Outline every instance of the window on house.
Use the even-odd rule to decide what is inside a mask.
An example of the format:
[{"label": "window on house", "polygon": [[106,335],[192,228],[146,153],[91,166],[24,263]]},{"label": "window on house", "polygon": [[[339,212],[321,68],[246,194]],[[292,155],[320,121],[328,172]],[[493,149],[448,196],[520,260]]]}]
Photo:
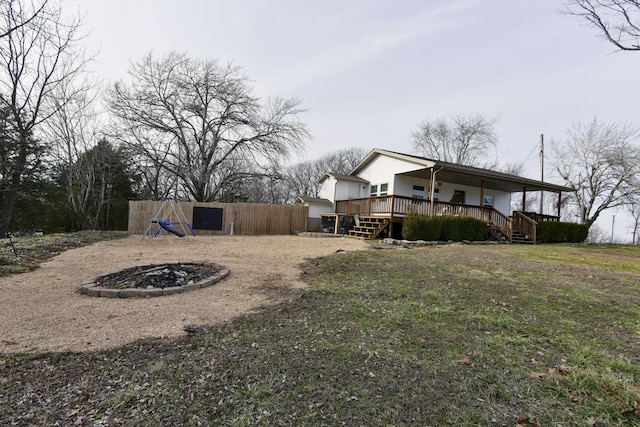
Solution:
[{"label": "window on house", "polygon": [[494,205],[494,196],[492,195],[484,195],[483,204],[484,206],[489,207],[493,207]]},{"label": "window on house", "polygon": [[382,184],[371,185],[370,187],[370,196],[383,196],[388,194],[388,183],[384,183]]},{"label": "window on house", "polygon": [[439,197],[439,188],[435,188],[433,192],[433,197],[434,201],[438,201]]},{"label": "window on house", "polygon": [[450,201],[450,203],[464,204],[465,202],[465,192],[460,190],[454,190],[454,193]]},{"label": "window on house", "polygon": [[412,196],[413,198],[424,199],[425,193],[425,187],[423,186],[413,185],[412,192]]}]

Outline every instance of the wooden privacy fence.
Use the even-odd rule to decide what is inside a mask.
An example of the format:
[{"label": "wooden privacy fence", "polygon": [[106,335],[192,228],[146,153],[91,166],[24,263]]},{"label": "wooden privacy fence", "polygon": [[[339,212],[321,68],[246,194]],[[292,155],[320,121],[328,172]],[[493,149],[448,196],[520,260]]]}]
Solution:
[{"label": "wooden privacy fence", "polygon": [[[308,207],[299,205],[283,205],[240,203],[214,203],[192,202],[178,202],[176,206],[181,209],[190,224],[193,222],[193,207],[218,208],[223,210],[221,230],[206,230],[194,229],[196,235],[217,235],[226,234],[249,235],[289,235],[298,232],[306,231],[308,219]],[[144,234],[150,223],[164,203],[163,201],[129,201],[128,235]]]}]

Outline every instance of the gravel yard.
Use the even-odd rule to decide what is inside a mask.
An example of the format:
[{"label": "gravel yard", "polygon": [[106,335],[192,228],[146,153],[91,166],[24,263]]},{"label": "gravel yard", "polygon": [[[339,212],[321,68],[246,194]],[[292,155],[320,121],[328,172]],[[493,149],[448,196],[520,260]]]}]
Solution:
[{"label": "gravel yard", "polygon": [[[170,237],[153,239],[131,236],[125,239],[98,242],[92,245],[63,252],[34,271],[0,278],[0,353],[60,351],[84,351],[113,348],[143,338],[160,338],[185,334],[185,327],[223,323],[234,317],[257,309],[262,306],[288,299],[297,294],[305,285],[298,279],[300,273],[299,266],[305,259],[319,257],[339,251],[356,251],[369,247],[365,241],[345,238],[315,238],[295,236],[201,236],[185,239]],[[208,288],[156,298],[94,298],[78,293],[78,287],[86,279],[132,266],[171,262],[212,262],[228,268],[231,272],[228,278]]]}]

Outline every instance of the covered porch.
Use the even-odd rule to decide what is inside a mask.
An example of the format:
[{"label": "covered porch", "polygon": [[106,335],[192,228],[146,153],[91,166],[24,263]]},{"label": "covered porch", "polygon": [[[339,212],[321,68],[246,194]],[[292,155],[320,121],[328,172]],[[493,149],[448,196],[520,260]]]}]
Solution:
[{"label": "covered porch", "polygon": [[[563,193],[569,193],[574,190],[567,187],[497,171],[383,150],[375,149],[347,177],[332,175],[323,182],[323,190],[327,193],[325,197],[333,202],[334,211],[330,215],[334,215],[336,225],[335,230],[355,229],[348,234],[372,239],[384,229],[389,235],[397,239],[404,218],[410,214],[430,216],[468,216],[484,221],[495,236],[511,241],[522,238],[532,242],[536,241],[536,225],[542,221],[560,221]],[[527,195],[538,192],[539,209],[528,206]],[[515,193],[521,193],[521,202],[517,208],[512,207],[513,198]],[[345,228],[346,220],[353,220],[354,224]]]}]

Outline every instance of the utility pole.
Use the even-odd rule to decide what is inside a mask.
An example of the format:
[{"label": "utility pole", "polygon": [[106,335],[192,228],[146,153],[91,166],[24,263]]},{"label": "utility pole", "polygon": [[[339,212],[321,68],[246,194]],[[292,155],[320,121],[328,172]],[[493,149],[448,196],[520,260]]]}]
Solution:
[{"label": "utility pole", "polygon": [[612,220],[611,237],[611,244],[615,243],[614,242],[614,228],[615,220],[615,216],[614,214]]},{"label": "utility pole", "polygon": [[[542,133],[540,136],[540,158],[541,182],[544,182],[544,136]],[[539,212],[542,216],[543,213],[544,201],[544,191],[540,190],[540,203]]]}]

